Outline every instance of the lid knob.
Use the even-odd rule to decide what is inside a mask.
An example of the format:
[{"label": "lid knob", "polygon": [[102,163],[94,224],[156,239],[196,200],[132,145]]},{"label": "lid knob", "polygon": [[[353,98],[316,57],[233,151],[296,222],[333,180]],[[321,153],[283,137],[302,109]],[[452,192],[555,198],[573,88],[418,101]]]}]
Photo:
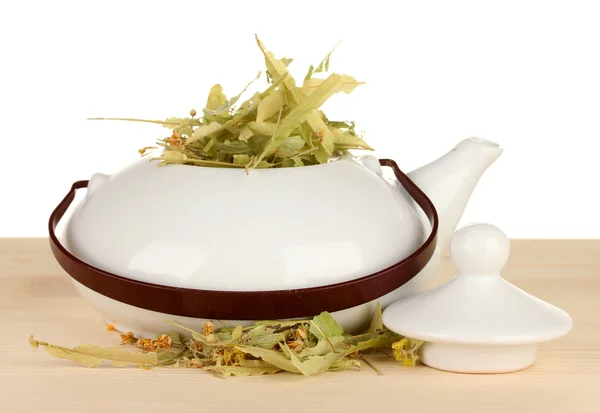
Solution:
[{"label": "lid knob", "polygon": [[510,254],[510,243],[508,238],[504,232],[496,226],[485,223],[476,223],[464,227],[455,232],[450,243],[450,256],[460,275],[499,275],[501,271],[507,262]]}]

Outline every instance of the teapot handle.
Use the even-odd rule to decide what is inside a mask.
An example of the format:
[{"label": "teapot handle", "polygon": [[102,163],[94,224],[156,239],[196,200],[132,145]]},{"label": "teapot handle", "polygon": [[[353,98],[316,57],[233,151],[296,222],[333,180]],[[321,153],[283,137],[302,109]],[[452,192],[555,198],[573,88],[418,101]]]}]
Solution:
[{"label": "teapot handle", "polygon": [[352,280],[324,286],[290,290],[248,291],[223,291],[190,289],[160,285],[134,280],[99,269],[77,258],[62,245],[55,232],[56,227],[74,199],[77,190],[88,187],[88,181],[78,181],[73,184],[69,192],[54,210],[49,219],[49,240],[53,255],[64,270],[75,280],[89,289],[117,301],[147,310],[178,316],[217,320],[255,320],[311,317],[324,311],[333,312],[355,307],[376,300],[400,287],[420,272],[432,257],[436,247],[438,224],[438,214],[431,200],[400,170],[395,161],[381,158],[380,164],[392,168],[396,177],[425,213],[431,224],[431,233],[425,242],[409,256],[397,263],[381,271]]}]

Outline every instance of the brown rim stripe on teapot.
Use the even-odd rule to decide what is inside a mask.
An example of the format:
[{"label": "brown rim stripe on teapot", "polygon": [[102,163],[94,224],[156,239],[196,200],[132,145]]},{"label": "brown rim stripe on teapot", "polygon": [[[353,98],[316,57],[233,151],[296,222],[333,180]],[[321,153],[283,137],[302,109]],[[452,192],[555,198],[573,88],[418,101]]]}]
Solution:
[{"label": "brown rim stripe on teapot", "polygon": [[417,275],[430,260],[435,250],[438,227],[438,215],[432,202],[399,168],[394,160],[382,159],[379,164],[392,168],[396,177],[427,215],[432,227],[429,237],[413,254],[384,270],[353,280],[325,286],[288,290],[260,291],[223,291],[191,289],[165,286],[130,279],[101,270],[84,262],[68,252],[55,235],[56,226],[74,199],[76,190],[87,187],[88,181],[76,181],[69,192],[52,213],[49,220],[49,232],[51,249],[56,259],[63,269],[75,280],[93,291],[120,302],[144,309],[171,315],[205,319],[238,320],[258,320],[309,317],[324,311],[334,312],[361,305],[379,298],[398,288]]}]

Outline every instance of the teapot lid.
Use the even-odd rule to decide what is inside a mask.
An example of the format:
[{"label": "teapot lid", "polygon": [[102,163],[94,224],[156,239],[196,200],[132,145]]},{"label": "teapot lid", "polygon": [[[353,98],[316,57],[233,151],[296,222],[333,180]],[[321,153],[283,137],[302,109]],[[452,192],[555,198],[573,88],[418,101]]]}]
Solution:
[{"label": "teapot lid", "polygon": [[508,260],[510,248],[509,239],[498,227],[489,224],[482,223],[469,225],[455,232],[450,243],[451,258],[458,270],[458,274],[445,284],[420,294],[403,299],[388,306],[383,313],[383,322],[390,329],[405,336],[424,341],[479,345],[484,344],[503,345],[530,344],[553,340],[566,334],[572,328],[572,321],[569,315],[562,310],[533,296],[510,283],[500,276],[500,272]]},{"label": "teapot lid", "polygon": [[567,334],[572,327],[572,319],[564,311],[527,293],[503,279],[499,274],[509,258],[509,240],[499,228],[488,224],[472,224],[457,231],[451,240],[450,247],[451,258],[458,269],[458,275],[444,285],[397,302],[387,307],[382,316],[383,324],[391,330],[408,338],[422,341],[414,348],[423,363],[436,369],[463,373],[504,373],[522,370],[535,362],[538,343],[555,339]]}]

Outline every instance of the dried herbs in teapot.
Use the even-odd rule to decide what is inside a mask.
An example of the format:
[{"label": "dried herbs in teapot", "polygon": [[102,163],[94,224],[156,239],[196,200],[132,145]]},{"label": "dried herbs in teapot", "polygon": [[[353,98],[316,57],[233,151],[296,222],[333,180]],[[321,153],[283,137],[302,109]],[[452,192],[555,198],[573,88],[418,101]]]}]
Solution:
[{"label": "dried herbs in teapot", "polygon": [[[349,94],[362,83],[351,76],[333,73],[324,78],[319,78],[314,75],[328,73],[332,50],[316,67],[310,66],[301,86],[297,85],[288,68],[293,59],[284,57],[278,58],[256,37],[257,43],[264,57],[268,87],[263,91],[256,93],[240,103],[240,98],[252,83],[261,78],[262,72],[238,94],[228,99],[219,83],[211,88],[204,108],[200,114],[192,109],[188,118],[169,118],[163,121],[137,119],[93,118],[157,123],[170,129],[170,135],[156,143],[165,149],[161,156],[153,159],[160,161],[159,165],[178,164],[218,167],[244,168],[248,169],[261,168],[294,167],[326,163],[352,150],[374,150],[355,132],[355,122],[329,120],[320,108],[333,95],[339,93]],[[139,150],[142,155],[157,147],[146,147]]]}]

